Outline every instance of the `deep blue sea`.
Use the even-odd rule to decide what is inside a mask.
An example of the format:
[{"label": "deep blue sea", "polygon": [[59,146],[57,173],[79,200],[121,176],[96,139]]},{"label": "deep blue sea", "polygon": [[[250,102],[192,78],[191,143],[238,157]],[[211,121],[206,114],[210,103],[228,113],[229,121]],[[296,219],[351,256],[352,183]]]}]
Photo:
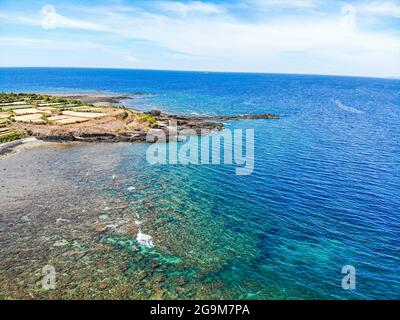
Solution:
[{"label": "deep blue sea", "polygon": [[[231,297],[241,299],[400,299],[400,80],[390,79],[272,74],[218,73],[96,69],[8,68],[0,70],[0,91],[29,92],[98,92],[132,94],[141,93],[141,97],[125,102],[131,107],[142,110],[159,109],[170,113],[209,115],[234,115],[248,113],[273,113],[281,115],[281,120],[248,120],[227,122],[226,128],[255,129],[255,169],[251,176],[236,176],[234,165],[149,165],[145,160],[146,144],[128,145],[123,149],[121,162],[114,170],[125,179],[127,185],[136,185],[140,193],[126,196],[132,203],[132,210],[139,210],[144,217],[147,209],[158,216],[157,232],[168,234],[170,251],[188,261],[201,283],[219,282],[218,290],[232,293]],[[342,268],[347,264],[356,268],[356,290],[342,290]]]}]

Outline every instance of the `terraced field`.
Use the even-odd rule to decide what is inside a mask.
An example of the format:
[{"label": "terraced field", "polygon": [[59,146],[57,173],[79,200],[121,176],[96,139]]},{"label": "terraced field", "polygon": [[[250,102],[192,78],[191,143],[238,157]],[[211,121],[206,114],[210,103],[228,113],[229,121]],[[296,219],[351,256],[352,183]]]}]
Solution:
[{"label": "terraced field", "polygon": [[138,112],[119,107],[105,106],[100,106],[80,101],[45,95],[26,94],[0,93],[0,128],[3,128],[0,142],[10,141],[13,137],[30,136],[60,140],[80,139],[89,136],[105,137],[110,138],[116,141],[120,138],[125,141],[131,139],[142,139],[149,128],[158,122]]},{"label": "terraced field", "polygon": [[13,121],[27,123],[44,124],[48,122],[51,122],[58,125],[72,124],[85,122],[91,119],[96,119],[108,116],[110,114],[102,112],[102,108],[89,106],[78,106],[74,104],[51,103],[47,103],[26,104],[24,100],[19,102],[8,104],[0,104],[1,111],[0,114],[0,119],[13,122]]}]

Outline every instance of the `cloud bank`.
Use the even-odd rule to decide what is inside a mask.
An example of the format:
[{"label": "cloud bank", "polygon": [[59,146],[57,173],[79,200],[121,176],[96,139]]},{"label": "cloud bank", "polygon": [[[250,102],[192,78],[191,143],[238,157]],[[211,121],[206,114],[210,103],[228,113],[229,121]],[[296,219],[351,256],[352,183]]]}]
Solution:
[{"label": "cloud bank", "polygon": [[[392,1],[369,2],[361,1],[337,2],[317,0],[244,0],[235,2],[167,1],[132,1],[125,3],[120,2],[94,6],[74,5],[66,0],[61,6],[47,5],[36,10],[10,11],[2,21],[3,26],[17,25],[36,28],[30,34],[26,47],[33,41],[58,41],[58,45],[77,43],[75,39],[85,39],[83,43],[95,44],[109,55],[98,67],[117,67],[192,70],[334,74],[395,77],[400,76],[400,4]],[[44,50],[51,60],[52,49],[47,45]],[[12,35],[2,34],[15,40],[21,35]],[[18,47],[17,41],[7,47]],[[81,50],[92,50],[82,45]]]}]

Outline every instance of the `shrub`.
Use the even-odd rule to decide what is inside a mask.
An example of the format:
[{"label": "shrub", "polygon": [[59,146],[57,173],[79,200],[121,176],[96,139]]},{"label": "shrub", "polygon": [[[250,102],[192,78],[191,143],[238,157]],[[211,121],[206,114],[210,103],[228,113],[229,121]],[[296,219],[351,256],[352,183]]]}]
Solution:
[{"label": "shrub", "polygon": [[0,137],[0,143],[10,142],[13,141],[21,139],[25,137],[25,135],[23,133],[14,131],[16,132],[11,132],[11,133]]},{"label": "shrub", "polygon": [[154,127],[158,125],[157,121],[154,118],[154,117],[149,114],[148,114],[140,113],[142,114],[138,114],[138,117],[139,121],[144,121],[149,123],[151,127]]}]

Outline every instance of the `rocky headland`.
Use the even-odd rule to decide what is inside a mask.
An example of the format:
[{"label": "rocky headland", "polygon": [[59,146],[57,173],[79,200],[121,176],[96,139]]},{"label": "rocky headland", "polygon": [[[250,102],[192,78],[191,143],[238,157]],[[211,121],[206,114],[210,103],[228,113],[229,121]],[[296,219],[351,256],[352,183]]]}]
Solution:
[{"label": "rocky headland", "polygon": [[[34,137],[43,141],[66,142],[74,141],[97,142],[145,142],[149,130],[163,130],[167,135],[173,133],[178,134],[183,130],[189,129],[197,135],[205,134],[203,132],[219,131],[224,128],[223,121],[247,119],[279,119],[279,116],[272,114],[250,114],[230,116],[212,116],[208,117],[190,116],[181,116],[163,113],[157,110],[146,112],[140,112],[117,105],[123,100],[133,99],[135,95],[122,95],[118,96],[101,94],[61,94],[46,95],[28,94],[9,94],[1,93],[0,98],[0,143],[8,142],[28,137]],[[171,123],[176,124],[175,128],[171,129]]]}]

